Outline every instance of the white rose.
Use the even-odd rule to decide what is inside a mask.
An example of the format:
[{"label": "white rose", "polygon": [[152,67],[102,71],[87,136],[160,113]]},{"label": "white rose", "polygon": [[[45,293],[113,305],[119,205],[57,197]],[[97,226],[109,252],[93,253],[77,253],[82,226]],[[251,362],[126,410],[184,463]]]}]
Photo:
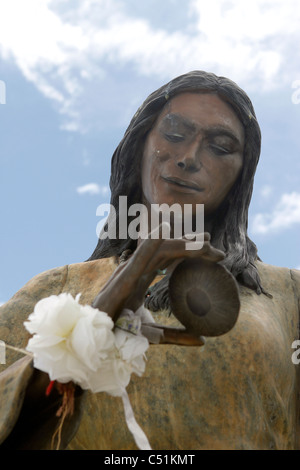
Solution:
[{"label": "white rose", "polygon": [[113,332],[114,324],[112,320],[106,313],[87,305],[83,306],[79,304],[79,295],[74,299],[70,294],[64,293],[57,296],[53,295],[38,302],[33,312],[24,324],[26,328],[33,336],[28,342],[27,350],[34,354],[34,366],[38,369],[48,373],[51,380],[56,380],[62,383],[72,381],[85,389],[90,389],[93,393],[106,392],[115,396],[121,396],[128,384],[132,373],[141,376],[145,369],[145,352],[149,345],[148,340],[140,334],[141,321],[133,312],[125,310],[126,325],[135,326],[134,333],[117,328]]},{"label": "white rose", "polygon": [[142,322],[140,314],[125,309],[119,319],[119,328],[114,328],[114,322],[106,313],[87,305],[83,306],[79,304],[79,295],[74,299],[70,294],[64,293],[57,296],[51,296],[40,301],[36,305],[34,311],[23,325],[34,336],[28,341],[27,350],[34,354],[34,367],[49,374],[50,380],[65,383],[71,381],[86,389],[90,390],[94,393],[103,392],[122,397],[127,425],[140,449],[151,450],[150,445],[143,431],[135,420],[126,390],[132,373],[142,375],[145,369],[145,353],[150,343],[141,333],[141,326]]},{"label": "white rose", "polygon": [[78,295],[75,300],[70,294],[64,293],[57,296],[51,296],[42,300],[37,303],[33,312],[24,324],[27,330],[34,335],[28,342],[27,349],[34,354],[34,364],[36,368],[48,373],[51,380],[56,380],[62,383],[72,381],[78,384],[83,388],[89,388],[89,375],[100,368],[102,363],[115,348],[114,344],[113,321],[107,314],[89,306],[80,306]]},{"label": "white rose", "polygon": [[101,366],[101,373],[91,373],[89,377],[90,388],[94,393],[103,391],[115,396],[121,396],[124,390],[130,382],[131,374],[134,373],[141,377],[145,370],[145,353],[149,346],[149,342],[145,337],[115,328],[115,348],[110,353],[106,361]]},{"label": "white rose", "polygon": [[119,350],[120,358],[125,363],[129,364],[133,372],[140,376],[144,373],[145,369],[145,353],[149,346],[149,342],[144,336],[140,335],[134,335],[122,330],[116,329],[115,334],[115,344],[118,350]]}]

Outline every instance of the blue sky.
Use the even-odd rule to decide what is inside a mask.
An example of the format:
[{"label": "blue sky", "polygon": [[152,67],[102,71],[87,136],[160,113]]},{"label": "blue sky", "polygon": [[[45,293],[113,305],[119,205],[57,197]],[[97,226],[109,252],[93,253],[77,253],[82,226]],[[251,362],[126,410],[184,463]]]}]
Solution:
[{"label": "blue sky", "polygon": [[97,243],[96,228],[99,218],[95,215],[98,205],[109,201],[108,185],[111,155],[121,139],[131,117],[148,94],[177,75],[196,69],[205,70],[234,79],[251,97],[262,129],[263,141],[261,158],[257,172],[249,220],[249,234],[258,246],[260,256],[266,263],[293,268],[300,267],[299,231],[300,225],[300,28],[300,2],[296,0],[254,0],[250,2],[215,0],[208,2],[201,0],[81,0],[0,0],[0,215],[1,219],[0,246],[0,304],[8,299],[35,274],[57,266],[82,261],[89,257]]}]

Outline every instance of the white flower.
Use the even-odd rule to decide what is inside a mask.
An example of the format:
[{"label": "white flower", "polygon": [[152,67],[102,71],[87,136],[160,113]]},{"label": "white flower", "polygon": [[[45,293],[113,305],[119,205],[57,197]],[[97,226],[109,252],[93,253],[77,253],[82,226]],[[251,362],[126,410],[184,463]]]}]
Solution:
[{"label": "white flower", "polygon": [[34,354],[34,366],[38,369],[48,373],[51,380],[56,380],[62,383],[73,381],[84,389],[88,389],[95,393],[104,391],[113,395],[121,395],[128,384],[132,373],[142,375],[145,369],[145,358],[144,354],[149,345],[148,340],[140,334],[139,330],[134,334],[117,328],[114,333],[114,324],[112,320],[106,313],[87,305],[83,306],[79,304],[79,296],[74,299],[70,294],[64,293],[57,296],[51,296],[40,301],[36,305],[34,311],[23,325],[34,336],[28,341],[27,349]]},{"label": "white flower", "polygon": [[148,340],[144,337],[140,335],[136,335],[126,331],[121,330],[117,328],[115,331],[115,348],[113,352],[102,365],[101,374],[93,374],[93,386],[92,391],[104,391],[114,396],[120,396],[129,383],[131,374],[134,373],[140,376],[145,372],[145,353],[149,346]]}]

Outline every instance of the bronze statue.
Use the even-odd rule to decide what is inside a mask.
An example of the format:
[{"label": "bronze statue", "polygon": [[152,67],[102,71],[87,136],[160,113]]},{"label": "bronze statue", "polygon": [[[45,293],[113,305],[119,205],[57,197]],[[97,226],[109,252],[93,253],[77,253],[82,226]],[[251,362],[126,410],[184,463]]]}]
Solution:
[{"label": "bronze statue", "polygon": [[[253,107],[247,95],[233,81],[204,72],[195,71],[176,78],[150,95],[134,116],[112,158],[111,179],[111,203],[119,216],[119,197],[127,195],[129,204],[142,203],[148,208],[153,204],[204,204],[205,216],[204,222],[205,236],[203,249],[185,250],[185,239],[154,239],[108,238],[99,240],[94,252],[86,262],[54,269],[36,276],[8,302],[0,308],[0,339],[17,348],[25,348],[29,336],[22,325],[39,299],[63,292],[82,293],[81,301],[107,312],[115,321],[124,307],[135,311],[142,303],[150,310],[162,334],[158,344],[150,345],[145,375],[131,378],[128,391],[136,417],[148,437],[153,449],[298,449],[298,369],[291,359],[293,341],[298,338],[300,275],[299,271],[265,265],[258,257],[256,247],[247,234],[248,212],[260,150],[261,135]],[[14,351],[9,359],[11,364],[0,376],[0,440],[3,448],[47,448],[56,422],[52,412],[60,396],[54,395],[48,402],[43,394],[48,381],[46,375],[32,370],[31,360]],[[75,414],[66,424],[62,445],[71,449],[137,449],[133,439],[120,417],[123,413],[121,401],[104,394],[94,395],[77,390]],[[36,422],[31,425],[25,420],[35,412],[35,404],[39,405]],[[206,322],[209,312],[214,315],[213,325]],[[3,406],[3,390],[9,398]],[[230,319],[222,326],[222,316]]]}]

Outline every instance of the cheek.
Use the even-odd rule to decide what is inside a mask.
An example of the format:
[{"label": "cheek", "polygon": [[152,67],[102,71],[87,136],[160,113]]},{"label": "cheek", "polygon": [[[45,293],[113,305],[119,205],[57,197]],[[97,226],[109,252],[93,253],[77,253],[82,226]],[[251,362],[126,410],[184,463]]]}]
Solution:
[{"label": "cheek", "polygon": [[145,146],[142,159],[142,174],[145,179],[151,177],[153,178],[158,175],[166,162],[171,161],[172,157],[167,145],[163,143],[158,139],[152,139],[147,140]]},{"label": "cheek", "polygon": [[232,185],[231,183],[232,186],[238,178],[241,172],[243,164],[243,157],[242,155],[238,155],[229,166],[228,171],[229,177],[231,181]]},{"label": "cheek", "polygon": [[152,143],[152,139],[148,138],[145,143],[142,159],[141,167],[141,171],[143,180],[147,180],[147,174],[148,174],[151,167],[153,156],[154,151],[154,147]]},{"label": "cheek", "polygon": [[147,151],[146,153],[145,151],[142,159],[141,172],[143,185],[149,185],[152,179],[153,179],[153,175],[155,168],[155,164],[156,156],[154,152],[155,151]]},{"label": "cheek", "polygon": [[153,197],[155,193],[156,181],[158,177],[160,165],[159,164],[159,156],[160,152],[158,152],[155,145],[151,141],[150,143],[146,143],[143,154],[141,167],[142,187],[143,193],[147,201],[152,201]]},{"label": "cheek", "polygon": [[224,174],[226,177],[227,181],[229,185],[233,185],[236,180],[237,179],[241,169],[242,165],[241,165],[237,162],[233,162],[235,163],[231,164],[224,168]]},{"label": "cheek", "polygon": [[242,158],[239,156],[238,158],[234,158],[223,162],[219,162],[217,165],[212,165],[210,169],[211,180],[211,184],[215,189],[218,193],[224,196],[228,193],[238,178],[242,168]]}]

